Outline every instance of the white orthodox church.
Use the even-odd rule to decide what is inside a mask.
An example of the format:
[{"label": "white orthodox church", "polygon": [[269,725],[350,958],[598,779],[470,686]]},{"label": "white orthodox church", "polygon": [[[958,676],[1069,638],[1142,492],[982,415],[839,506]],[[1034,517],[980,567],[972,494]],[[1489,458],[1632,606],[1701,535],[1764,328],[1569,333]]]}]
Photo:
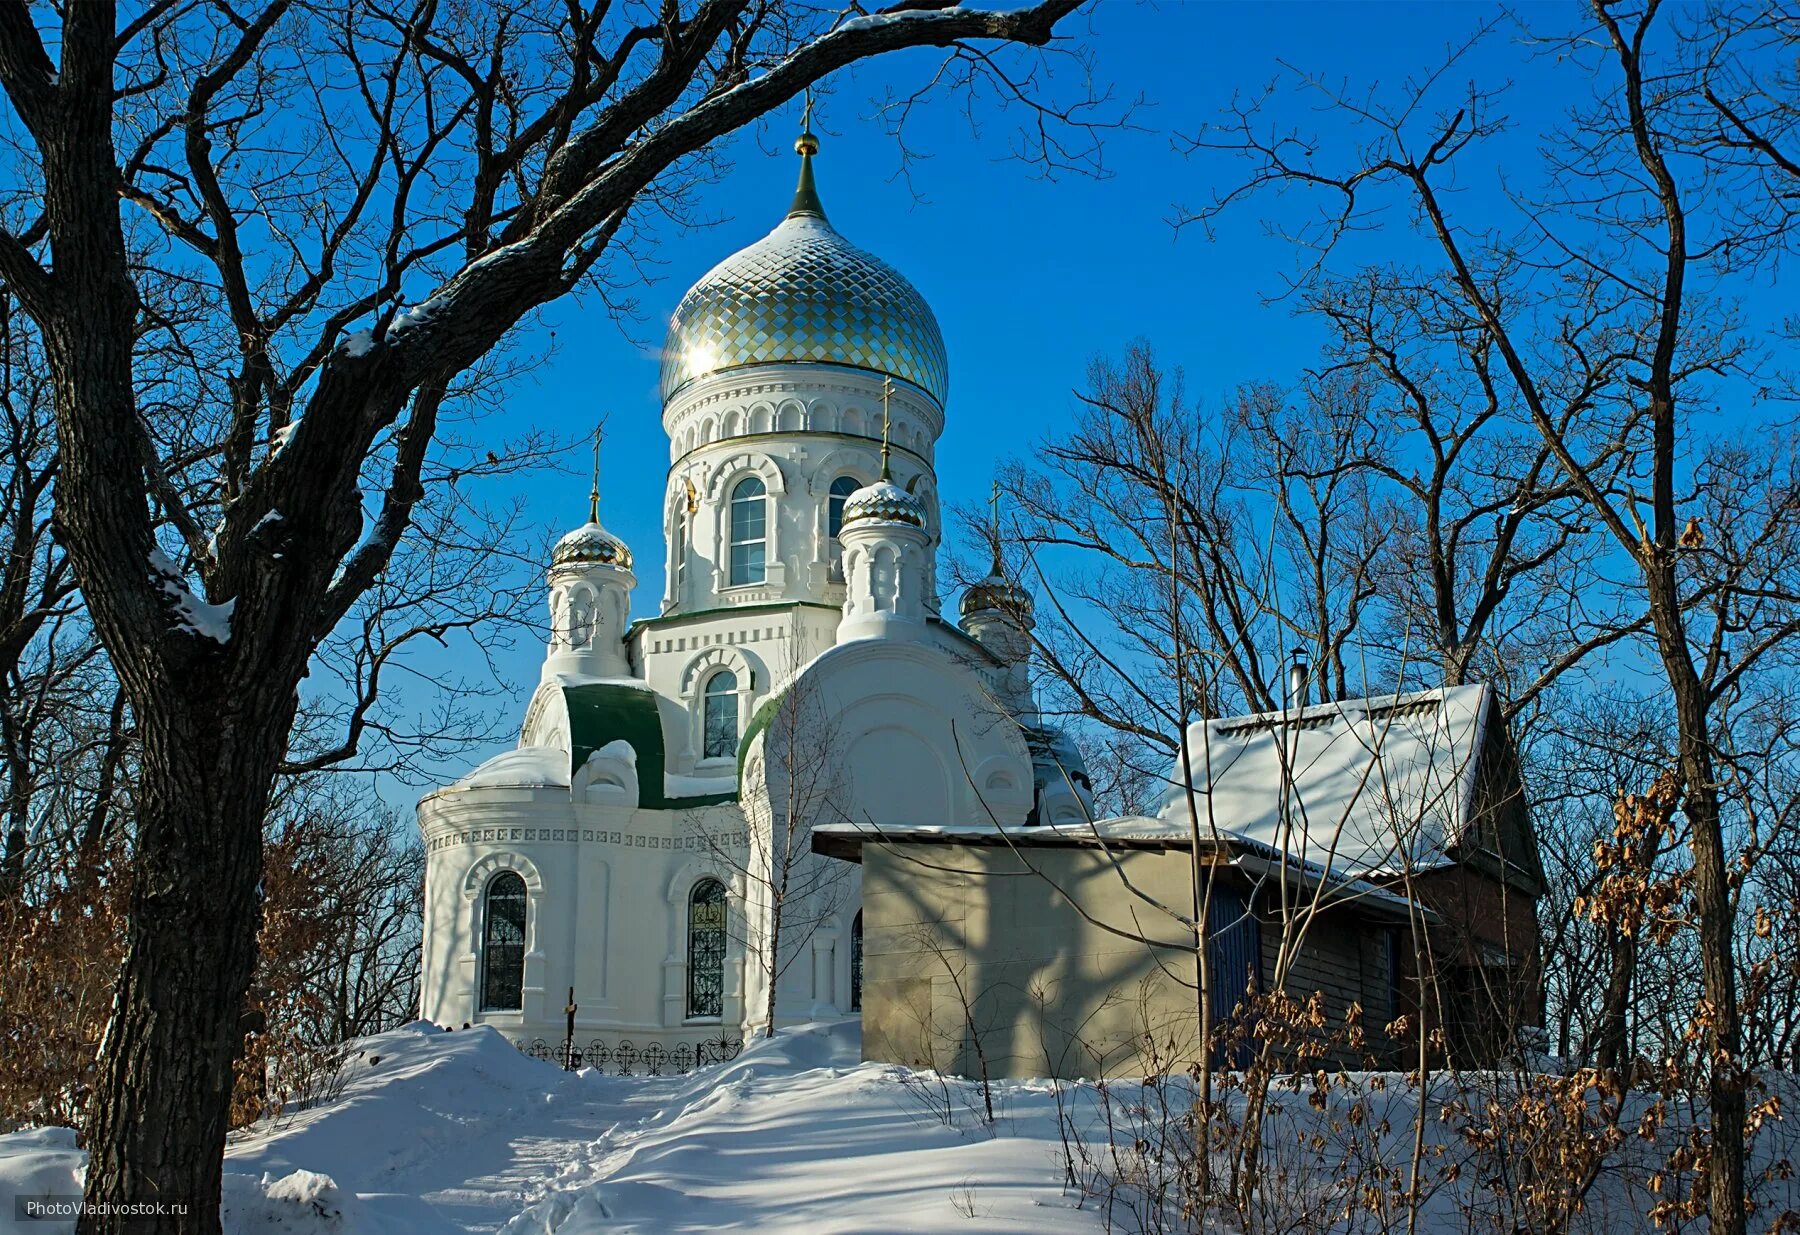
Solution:
[{"label": "white orthodox church", "polygon": [[[768,1004],[763,958],[771,923],[770,835],[794,797],[793,750],[813,755],[829,770],[831,816],[886,828],[981,820],[1007,826],[1083,818],[1088,779],[1071,747],[1039,724],[1028,687],[1029,599],[996,575],[963,593],[957,622],[942,614],[935,558],[943,535],[933,454],[948,410],[946,350],[931,308],[900,273],[848,241],[828,220],[813,182],[814,138],[802,135],[799,186],[788,214],[766,237],[721,262],[680,299],[668,331],[661,382],[663,424],[672,445],[663,506],[665,587],[657,615],[631,622],[634,551],[600,525],[597,492],[589,521],[557,542],[547,576],[552,639],[515,748],[421,799],[417,815],[428,853],[421,1015],[440,1024],[491,1023],[516,1040],[562,1039],[572,989],[575,1039],[626,1039],[672,1051],[760,1025]],[[809,856],[838,880],[804,931],[786,931],[778,953],[776,1015],[782,1022],[856,1013],[860,999],[860,868]],[[811,740],[791,726],[784,760],[767,752],[783,701],[805,698],[823,722]]]}]

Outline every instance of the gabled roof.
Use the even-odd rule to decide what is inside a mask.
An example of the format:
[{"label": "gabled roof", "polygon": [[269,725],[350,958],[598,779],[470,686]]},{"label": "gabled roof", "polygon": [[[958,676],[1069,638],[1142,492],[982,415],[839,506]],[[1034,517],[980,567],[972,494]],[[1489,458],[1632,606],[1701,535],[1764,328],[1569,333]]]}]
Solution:
[{"label": "gabled roof", "polygon": [[1483,684],[1329,703],[1299,710],[1213,720],[1189,726],[1186,751],[1194,790],[1189,798],[1181,759],[1177,760],[1158,810],[1159,818],[1186,829],[1191,803],[1204,834],[1216,830],[1340,872],[1388,874],[1443,865],[1474,813],[1477,776],[1492,709],[1491,691]]}]

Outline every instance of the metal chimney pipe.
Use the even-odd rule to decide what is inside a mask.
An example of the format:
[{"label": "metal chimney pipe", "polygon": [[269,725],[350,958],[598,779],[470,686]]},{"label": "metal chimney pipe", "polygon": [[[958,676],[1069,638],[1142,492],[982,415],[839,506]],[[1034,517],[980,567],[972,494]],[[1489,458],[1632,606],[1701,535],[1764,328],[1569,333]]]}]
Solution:
[{"label": "metal chimney pipe", "polygon": [[1309,668],[1306,649],[1297,647],[1292,653],[1292,663],[1288,675],[1289,697],[1289,706],[1297,709],[1306,706],[1306,691],[1309,674]]}]

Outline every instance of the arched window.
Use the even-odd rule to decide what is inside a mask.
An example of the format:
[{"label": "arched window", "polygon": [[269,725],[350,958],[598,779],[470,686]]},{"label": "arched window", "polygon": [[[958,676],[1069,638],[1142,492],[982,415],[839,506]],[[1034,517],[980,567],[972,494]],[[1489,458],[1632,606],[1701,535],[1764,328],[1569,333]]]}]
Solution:
[{"label": "arched window", "polygon": [[676,514],[674,545],[674,600],[679,606],[684,600],[689,551],[689,528],[690,518],[685,507]]},{"label": "arched window", "polygon": [[483,929],[481,1003],[482,1011],[516,1011],[522,1008],[523,965],[525,950],[526,905],[527,891],[523,879],[514,871],[501,871],[489,882],[485,896]]},{"label": "arched window", "polygon": [[762,480],[756,477],[746,477],[733,488],[729,508],[729,581],[733,585],[762,583],[766,573],[767,511],[766,488]]},{"label": "arched window", "polygon": [[850,1010],[860,1012],[862,1005],[863,973],[863,916],[860,909],[853,919],[851,931],[850,974]]},{"label": "arched window", "polygon": [[828,525],[830,538],[838,538],[842,527],[844,509],[847,498],[861,486],[855,477],[846,475],[835,478],[829,489]]},{"label": "arched window", "polygon": [[707,680],[703,694],[703,758],[730,758],[736,755],[739,735],[738,683],[735,674],[729,670],[719,670]]},{"label": "arched window", "polygon": [[725,887],[718,879],[706,878],[697,883],[690,894],[688,909],[688,960],[686,1016],[690,1018],[714,1018],[722,1016],[727,915]]}]

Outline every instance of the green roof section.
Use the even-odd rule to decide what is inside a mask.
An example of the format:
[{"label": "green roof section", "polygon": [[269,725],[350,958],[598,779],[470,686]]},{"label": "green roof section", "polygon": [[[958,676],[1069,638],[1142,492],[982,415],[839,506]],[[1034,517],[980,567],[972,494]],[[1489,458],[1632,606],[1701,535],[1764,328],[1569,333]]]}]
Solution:
[{"label": "green roof section", "polygon": [[665,810],[712,805],[736,799],[736,792],[670,798],[665,791],[666,748],[656,694],[649,690],[616,683],[592,683],[562,688],[570,724],[571,777],[596,751],[615,741],[626,741],[636,752],[640,809]]},{"label": "green roof section", "polygon": [[786,693],[785,687],[781,690],[772,692],[755,711],[740,741],[737,754],[737,773],[738,791],[742,793],[742,779],[748,750],[753,740],[771,724]]}]

